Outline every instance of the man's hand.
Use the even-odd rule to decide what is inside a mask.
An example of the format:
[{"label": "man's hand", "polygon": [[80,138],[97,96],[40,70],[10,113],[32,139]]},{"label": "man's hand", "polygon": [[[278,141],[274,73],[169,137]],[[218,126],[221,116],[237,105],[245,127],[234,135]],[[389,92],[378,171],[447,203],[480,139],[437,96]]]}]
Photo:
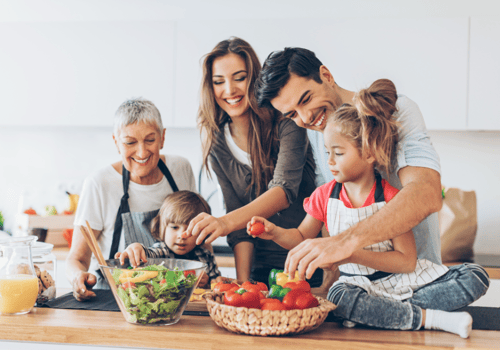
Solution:
[{"label": "man's hand", "polygon": [[308,239],[304,241],[289,251],[285,264],[285,271],[293,276],[298,269],[300,279],[311,278],[317,268],[327,269],[333,271],[337,269],[338,265],[345,263],[355,250],[354,244],[344,235],[342,234],[332,237]]}]

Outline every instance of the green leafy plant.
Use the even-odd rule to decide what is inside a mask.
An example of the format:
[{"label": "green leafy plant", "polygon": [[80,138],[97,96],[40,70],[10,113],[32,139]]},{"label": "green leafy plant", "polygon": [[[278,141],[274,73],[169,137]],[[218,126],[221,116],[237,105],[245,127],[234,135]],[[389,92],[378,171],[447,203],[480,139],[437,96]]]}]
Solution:
[{"label": "green leafy plant", "polygon": [[4,217],[1,211],[0,212],[0,230],[3,230],[4,221]]}]

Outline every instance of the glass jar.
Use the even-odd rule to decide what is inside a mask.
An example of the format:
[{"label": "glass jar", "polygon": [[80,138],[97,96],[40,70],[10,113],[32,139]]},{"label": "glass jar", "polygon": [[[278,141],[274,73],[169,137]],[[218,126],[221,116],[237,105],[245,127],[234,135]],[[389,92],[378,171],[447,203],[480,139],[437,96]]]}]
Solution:
[{"label": "glass jar", "polygon": [[0,242],[0,315],[15,315],[24,314],[30,312],[34,305],[38,294],[38,281],[32,261],[31,247],[37,238],[33,236],[25,237],[10,238]]},{"label": "glass jar", "polygon": [[57,261],[55,256],[52,252],[54,245],[49,243],[37,242],[32,246],[32,259],[35,271],[39,281],[39,292],[37,300],[37,304],[42,304],[56,297],[56,293]]}]

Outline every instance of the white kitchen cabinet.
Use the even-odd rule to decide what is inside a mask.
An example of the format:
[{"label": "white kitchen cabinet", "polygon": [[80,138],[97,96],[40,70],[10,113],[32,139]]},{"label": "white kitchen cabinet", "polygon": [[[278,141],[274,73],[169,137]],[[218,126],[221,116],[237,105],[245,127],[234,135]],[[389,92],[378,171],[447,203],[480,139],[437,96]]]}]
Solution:
[{"label": "white kitchen cabinet", "polygon": [[282,49],[286,46],[297,46],[307,48],[315,52],[320,60],[328,67],[339,85],[347,89],[356,90],[366,87],[377,78],[388,78],[394,81],[399,93],[405,94],[419,104],[429,129],[454,130],[466,130],[468,23],[468,17],[458,18],[350,18],[326,20],[297,19],[281,20],[231,21],[179,21],[177,30],[176,71],[174,126],[191,127],[196,126],[196,115],[198,106],[202,56],[211,51],[218,42],[231,36],[238,36],[246,40],[253,46],[262,63],[271,51]]},{"label": "white kitchen cabinet", "polygon": [[175,25],[173,21],[74,21],[70,22],[0,22],[0,102],[2,109],[0,116],[0,125],[26,125],[112,126],[115,109],[127,98],[142,97],[152,100],[159,109],[166,125],[171,124],[173,105],[173,71],[174,31]]},{"label": "white kitchen cabinet", "polygon": [[490,18],[479,18],[471,17],[470,42],[470,72],[469,95],[468,128],[472,130],[500,130],[500,114],[498,105],[498,101],[500,96],[500,17]]}]

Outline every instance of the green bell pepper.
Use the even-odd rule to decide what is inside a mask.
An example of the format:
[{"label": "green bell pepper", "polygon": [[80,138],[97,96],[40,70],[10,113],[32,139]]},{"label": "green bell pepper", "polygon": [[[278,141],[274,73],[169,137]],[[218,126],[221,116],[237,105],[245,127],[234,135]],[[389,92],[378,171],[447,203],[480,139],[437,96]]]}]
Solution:
[{"label": "green bell pepper", "polygon": [[286,294],[292,289],[290,288],[283,288],[282,286],[278,285],[272,285],[269,291],[268,298],[277,299],[281,301]]},{"label": "green bell pepper", "polygon": [[272,269],[270,273],[268,278],[269,284],[268,283],[269,288],[276,284],[276,275],[283,272],[283,270],[276,269]]}]

